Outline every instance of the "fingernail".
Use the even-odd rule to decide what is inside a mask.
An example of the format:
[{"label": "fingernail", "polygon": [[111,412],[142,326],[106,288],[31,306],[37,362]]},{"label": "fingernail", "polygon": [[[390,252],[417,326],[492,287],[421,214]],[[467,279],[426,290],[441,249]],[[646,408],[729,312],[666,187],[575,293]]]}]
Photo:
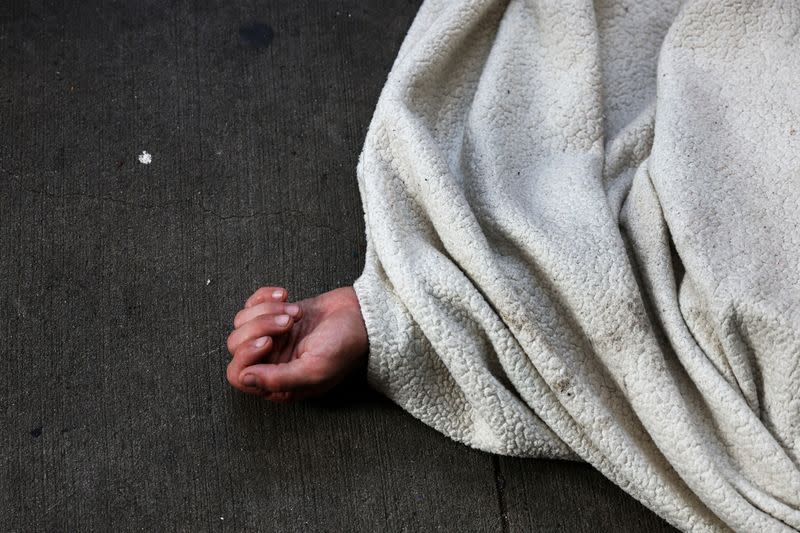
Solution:
[{"label": "fingernail", "polygon": [[264,336],[257,339],[253,343],[256,348],[259,348],[265,345],[268,337]]},{"label": "fingernail", "polygon": [[292,316],[296,316],[300,312],[300,308],[299,305],[295,304],[288,304],[285,309],[288,314]]},{"label": "fingernail", "polygon": [[242,381],[243,385],[251,387],[257,386],[257,380],[255,376],[251,374],[246,374],[242,379]]},{"label": "fingernail", "polygon": [[276,323],[281,326],[285,326],[289,323],[290,319],[291,318],[287,315],[279,315],[275,317],[275,319]]},{"label": "fingernail", "polygon": [[281,290],[276,290],[272,293],[272,297],[277,300],[281,300],[283,296],[283,291]]}]

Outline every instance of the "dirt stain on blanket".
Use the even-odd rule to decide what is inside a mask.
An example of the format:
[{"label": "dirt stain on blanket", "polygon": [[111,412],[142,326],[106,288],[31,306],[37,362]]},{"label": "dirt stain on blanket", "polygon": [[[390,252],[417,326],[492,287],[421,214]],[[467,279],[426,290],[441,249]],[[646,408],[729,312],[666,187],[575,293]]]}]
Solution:
[{"label": "dirt stain on blanket", "polygon": [[554,385],[556,390],[561,394],[565,394],[570,397],[572,396],[571,385],[572,385],[570,379],[566,378],[561,378],[556,381]]}]

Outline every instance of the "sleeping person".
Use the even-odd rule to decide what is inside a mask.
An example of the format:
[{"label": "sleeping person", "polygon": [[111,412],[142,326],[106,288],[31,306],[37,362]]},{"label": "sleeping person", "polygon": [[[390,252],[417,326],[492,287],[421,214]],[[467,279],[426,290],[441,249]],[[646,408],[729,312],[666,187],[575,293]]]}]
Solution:
[{"label": "sleeping person", "polygon": [[364,364],[370,383],[419,419],[456,440],[495,454],[584,460],[680,530],[792,531],[800,529],[800,60],[800,3],[794,1],[664,0],[426,0],[408,33],[377,104],[357,169],[368,242],[365,269],[354,285],[296,302],[280,286],[258,289],[235,317],[227,379],[236,388],[277,402],[322,393]]}]

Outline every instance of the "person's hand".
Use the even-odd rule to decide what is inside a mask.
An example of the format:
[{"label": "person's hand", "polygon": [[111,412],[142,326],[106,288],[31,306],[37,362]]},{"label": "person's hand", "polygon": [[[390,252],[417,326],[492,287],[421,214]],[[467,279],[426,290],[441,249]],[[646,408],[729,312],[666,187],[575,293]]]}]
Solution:
[{"label": "person's hand", "polygon": [[340,288],[299,302],[289,303],[287,290],[280,287],[262,287],[253,294],[234,318],[234,331],[228,336],[227,347],[233,358],[227,369],[227,379],[232,386],[244,392],[258,395],[274,401],[285,401],[324,393],[342,380],[366,361],[368,350],[368,339],[358,300],[352,287]]}]

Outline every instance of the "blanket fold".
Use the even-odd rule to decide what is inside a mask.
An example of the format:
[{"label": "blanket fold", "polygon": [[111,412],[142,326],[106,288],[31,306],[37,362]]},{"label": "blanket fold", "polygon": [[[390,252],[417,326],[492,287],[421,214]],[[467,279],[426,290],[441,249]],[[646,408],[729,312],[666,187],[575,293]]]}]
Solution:
[{"label": "blanket fold", "polygon": [[379,101],[359,160],[358,179],[365,212],[368,246],[365,270],[355,284],[370,339],[369,376],[371,383],[419,419],[456,440],[493,453],[584,460],[672,524],[684,530],[790,531],[800,529],[800,132],[800,6],[797,2],[663,1],[426,0],[409,31]]}]

